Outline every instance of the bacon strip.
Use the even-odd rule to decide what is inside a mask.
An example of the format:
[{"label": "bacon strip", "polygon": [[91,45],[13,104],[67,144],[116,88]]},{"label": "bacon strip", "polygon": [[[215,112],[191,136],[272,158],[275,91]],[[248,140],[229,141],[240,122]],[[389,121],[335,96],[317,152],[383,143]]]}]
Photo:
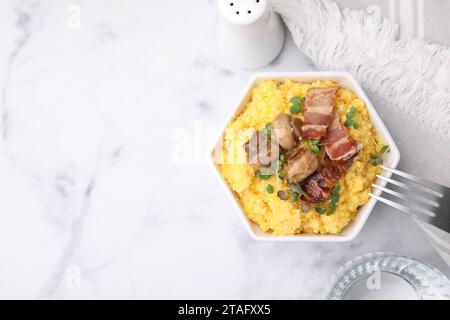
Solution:
[{"label": "bacon strip", "polygon": [[301,185],[302,188],[308,197],[306,199],[303,195],[303,200],[313,204],[322,203],[330,197],[333,189],[336,184],[346,171],[353,163],[354,157],[346,158],[348,159],[337,161],[333,161],[327,157],[325,157],[323,164],[320,170],[307,178]]},{"label": "bacon strip", "polygon": [[325,147],[325,151],[331,160],[340,160],[345,159],[352,156],[358,151],[356,142],[352,139],[348,133],[346,128],[341,124],[338,113],[334,111],[334,117],[333,121],[331,125],[328,129],[325,137],[322,141],[322,143]]},{"label": "bacon strip", "polygon": [[304,109],[304,124],[302,127],[302,137],[305,139],[321,139],[326,135],[327,129],[333,121],[333,113],[336,103],[336,94],[339,87],[335,86],[334,87],[322,88],[312,88],[308,90],[306,97]]}]

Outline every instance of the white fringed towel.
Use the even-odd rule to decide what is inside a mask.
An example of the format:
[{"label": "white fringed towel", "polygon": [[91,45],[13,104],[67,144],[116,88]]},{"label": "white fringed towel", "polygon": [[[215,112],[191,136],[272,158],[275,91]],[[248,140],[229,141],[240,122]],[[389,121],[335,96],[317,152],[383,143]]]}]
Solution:
[{"label": "white fringed towel", "polygon": [[[382,17],[381,11],[375,6],[370,6],[366,11],[345,9],[341,10],[335,2],[328,0],[272,0],[275,10],[280,13],[289,29],[298,48],[308,55],[317,68],[324,70],[348,71],[358,79],[370,96],[397,143],[402,155],[400,168],[413,174],[433,180],[446,186],[450,186],[450,48],[407,37],[398,41],[398,25]],[[450,265],[450,235],[427,225],[419,223],[430,241],[446,262]],[[450,16],[450,7],[442,8],[449,11],[445,16]]]}]

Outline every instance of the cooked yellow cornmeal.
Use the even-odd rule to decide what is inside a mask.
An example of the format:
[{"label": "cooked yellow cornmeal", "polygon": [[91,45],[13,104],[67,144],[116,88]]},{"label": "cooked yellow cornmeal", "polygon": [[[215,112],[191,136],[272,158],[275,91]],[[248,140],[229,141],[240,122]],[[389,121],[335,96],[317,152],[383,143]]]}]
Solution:
[{"label": "cooked yellow cornmeal", "polygon": [[[352,91],[342,88],[338,91],[336,104],[342,123],[346,120],[346,114],[352,105],[358,110],[354,119],[359,123],[358,129],[349,128],[349,133],[353,139],[363,145],[352,165],[346,172],[344,177],[338,182],[341,187],[339,200],[336,211],[332,215],[320,214],[315,210],[316,206],[309,206],[309,211],[305,213],[301,208],[301,199],[294,205],[288,200],[282,200],[276,195],[279,190],[289,191],[285,182],[274,176],[267,180],[261,180],[255,176],[255,171],[246,162],[246,158],[242,154],[243,145],[249,138],[250,134],[238,134],[254,130],[260,130],[270,123],[281,113],[289,113],[290,99],[295,96],[300,97],[306,96],[307,90],[312,87],[326,87],[337,85],[330,81],[325,81],[310,83],[301,83],[293,81],[277,82],[269,79],[260,83],[253,89],[250,101],[241,113],[230,124],[224,137],[224,152],[222,156],[220,168],[222,175],[236,195],[248,218],[259,225],[264,232],[271,232],[275,235],[291,235],[303,233],[337,234],[353,220],[359,208],[368,201],[372,183],[375,181],[375,175],[380,172],[380,167],[369,163],[370,155],[377,155],[384,144],[371,124],[364,101],[358,98]],[[268,183],[274,187],[274,191],[271,195],[265,190]],[[300,113],[298,117],[303,118]]]}]

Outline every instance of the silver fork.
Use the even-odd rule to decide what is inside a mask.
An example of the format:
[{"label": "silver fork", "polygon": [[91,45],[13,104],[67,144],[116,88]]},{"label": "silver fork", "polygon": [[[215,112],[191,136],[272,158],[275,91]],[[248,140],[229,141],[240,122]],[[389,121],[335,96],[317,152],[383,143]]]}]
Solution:
[{"label": "silver fork", "polygon": [[[405,178],[405,182],[401,182],[381,175],[377,175],[378,178],[387,182],[387,186],[383,187],[373,184],[372,187],[391,195],[401,200],[401,203],[370,193],[371,197],[390,206],[402,211],[417,219],[434,226],[446,232],[450,232],[450,188],[438,184],[412,175],[401,171],[389,168],[385,166],[380,166],[385,170],[395,175]],[[387,188],[388,184],[399,187],[400,192]]]}]

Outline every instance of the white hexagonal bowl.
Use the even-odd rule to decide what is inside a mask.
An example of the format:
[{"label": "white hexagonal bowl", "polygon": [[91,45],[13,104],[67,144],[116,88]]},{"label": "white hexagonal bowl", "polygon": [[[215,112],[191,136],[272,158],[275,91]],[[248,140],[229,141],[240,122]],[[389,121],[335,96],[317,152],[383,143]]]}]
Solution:
[{"label": "white hexagonal bowl", "polygon": [[[341,86],[350,89],[360,98],[365,101],[370,117],[372,123],[385,143],[390,146],[390,152],[384,158],[383,164],[392,168],[396,168],[400,158],[400,153],[392,137],[379,116],[374,107],[361,87],[358,83],[349,73],[343,72],[295,72],[277,73],[258,73],[253,76],[238,100],[222,129],[219,138],[215,141],[214,150],[219,143],[226,128],[230,122],[243,111],[251,96],[251,92],[255,85],[262,81],[267,79],[282,81],[287,80],[291,80],[303,82],[312,82],[320,80],[330,80],[335,82]],[[215,172],[217,173],[222,185],[232,201],[244,224],[250,235],[256,240],[269,241],[323,241],[336,242],[351,241],[359,234],[368,218],[376,203],[375,199],[370,198],[368,202],[360,208],[354,220],[337,235],[307,234],[303,234],[288,236],[275,236],[270,233],[263,232],[256,223],[250,222],[242,208],[236,195],[230,188],[222,176],[218,166],[214,161],[214,157],[211,153],[211,163]],[[382,187],[387,183],[379,179],[375,182]],[[379,194],[379,190],[373,190],[373,194]],[[389,173],[386,172],[382,174],[389,178]]]}]

